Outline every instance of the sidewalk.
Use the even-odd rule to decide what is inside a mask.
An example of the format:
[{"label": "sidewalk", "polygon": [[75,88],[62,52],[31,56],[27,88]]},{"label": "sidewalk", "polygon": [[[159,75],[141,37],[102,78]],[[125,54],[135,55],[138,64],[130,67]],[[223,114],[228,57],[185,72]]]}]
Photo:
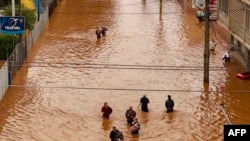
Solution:
[{"label": "sidewalk", "polygon": [[[218,34],[228,43],[227,49],[229,50],[231,49],[230,40],[230,34],[228,30],[227,31],[227,27],[223,26],[218,20],[214,22],[213,21],[213,26],[217,33]],[[232,57],[233,58],[245,68],[247,68],[247,66],[245,62],[243,57],[242,57],[240,53],[235,50],[236,51],[231,51],[230,54]]]},{"label": "sidewalk", "polygon": [[217,19],[217,21],[213,21],[212,24],[212,29],[213,27],[216,31],[218,35],[219,34],[228,44],[230,41],[230,35],[228,29],[227,31],[227,27],[223,26]]}]

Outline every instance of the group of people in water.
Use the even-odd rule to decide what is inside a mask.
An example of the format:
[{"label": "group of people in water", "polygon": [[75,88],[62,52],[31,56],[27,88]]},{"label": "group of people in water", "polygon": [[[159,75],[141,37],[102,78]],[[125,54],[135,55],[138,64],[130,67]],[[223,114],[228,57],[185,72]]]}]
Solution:
[{"label": "group of people in water", "polygon": [[[125,113],[125,117],[128,125],[129,126],[129,130],[131,134],[139,134],[140,126],[140,124],[136,116],[136,112],[131,105],[126,111]],[[111,132],[110,133],[109,137],[111,140],[112,141],[124,141],[124,138],[122,132],[118,130],[114,125],[113,128]],[[148,105],[150,102],[147,96],[145,95],[143,95],[143,96],[140,100],[138,107],[138,108],[141,107],[141,111],[146,112],[148,112]],[[113,110],[112,109],[110,106],[109,107],[106,101],[101,109],[101,110],[103,118],[104,118],[108,119]],[[166,112],[168,113],[173,112],[174,105],[174,101],[171,97],[171,95],[168,95],[168,99],[165,102],[165,106],[167,110]]]},{"label": "group of people in water", "polygon": [[100,39],[102,35],[103,36],[106,36],[106,31],[109,30],[105,27],[100,27],[102,28],[98,27],[97,26],[96,33],[97,39]]},{"label": "group of people in water", "polygon": [[127,111],[126,109],[125,115],[127,122],[127,123],[129,126],[129,130],[131,133],[132,134],[139,134],[140,126],[140,125],[136,116],[136,112],[134,111],[132,106],[131,105]]}]

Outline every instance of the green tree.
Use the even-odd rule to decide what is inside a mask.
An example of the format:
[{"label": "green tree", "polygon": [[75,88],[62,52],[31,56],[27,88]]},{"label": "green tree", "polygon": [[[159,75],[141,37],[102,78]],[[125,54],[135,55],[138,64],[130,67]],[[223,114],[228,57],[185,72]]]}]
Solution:
[{"label": "green tree", "polygon": [[[20,15],[19,11],[19,7],[17,4],[15,7],[15,15],[17,16],[24,16],[25,18],[25,29],[27,29],[32,30],[33,28],[33,26],[36,20],[36,14],[34,9],[30,9],[22,5],[21,8],[21,15]],[[9,5],[5,6],[3,10],[4,10],[3,13],[6,16],[12,16],[12,5]]]},{"label": "green tree", "polygon": [[[5,34],[0,34],[0,60],[6,60],[12,52],[16,43],[19,43],[21,39],[20,40],[20,36],[11,35]],[[28,7],[22,6],[21,11],[21,15],[25,17],[25,27],[26,31],[28,28],[29,30],[33,29],[34,24],[36,20],[36,15],[35,10],[27,8]],[[3,15],[8,16],[12,16],[12,5],[9,4],[3,8]],[[19,6],[17,4],[15,8],[15,10],[16,16],[20,16],[19,10]]]},{"label": "green tree", "polygon": [[7,60],[7,59],[11,54],[14,48],[14,45],[19,42],[20,42],[20,38],[16,37],[18,36],[10,35],[0,34],[0,60]]},{"label": "green tree", "polygon": [[7,3],[7,1],[5,0],[0,0],[0,7],[4,7]]},{"label": "green tree", "polygon": [[[7,5],[12,3],[12,0],[0,0],[0,7],[3,7]],[[19,4],[20,0],[15,0],[15,3],[18,4]]]}]

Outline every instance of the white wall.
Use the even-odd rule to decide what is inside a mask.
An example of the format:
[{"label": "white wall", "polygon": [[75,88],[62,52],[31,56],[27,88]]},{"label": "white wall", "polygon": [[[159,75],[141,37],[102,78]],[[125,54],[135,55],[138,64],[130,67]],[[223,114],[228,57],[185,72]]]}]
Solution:
[{"label": "white wall", "polygon": [[2,67],[1,69],[0,67],[0,102],[2,98],[6,91],[7,91],[8,87],[8,65],[7,67],[8,63],[7,60]]}]

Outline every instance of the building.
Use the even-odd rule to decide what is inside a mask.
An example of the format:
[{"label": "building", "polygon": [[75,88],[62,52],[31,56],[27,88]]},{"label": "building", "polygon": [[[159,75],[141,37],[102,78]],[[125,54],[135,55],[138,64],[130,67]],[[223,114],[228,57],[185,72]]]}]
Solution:
[{"label": "building", "polygon": [[224,28],[228,30],[229,34],[229,49],[238,53],[242,61],[241,62],[247,70],[248,71],[250,71],[250,0],[218,0],[218,21]]},{"label": "building", "polygon": [[[223,38],[225,40],[229,43],[228,48],[229,50],[234,51],[232,54],[236,60],[242,64],[246,68],[247,69],[245,70],[250,72],[250,0],[209,0],[209,4],[210,20],[217,21],[216,24],[220,26],[215,26],[218,32]],[[195,11],[196,11],[196,17],[200,20],[204,20],[205,11],[204,11],[206,0],[182,0],[183,3],[186,9],[190,10],[191,9]]]}]

